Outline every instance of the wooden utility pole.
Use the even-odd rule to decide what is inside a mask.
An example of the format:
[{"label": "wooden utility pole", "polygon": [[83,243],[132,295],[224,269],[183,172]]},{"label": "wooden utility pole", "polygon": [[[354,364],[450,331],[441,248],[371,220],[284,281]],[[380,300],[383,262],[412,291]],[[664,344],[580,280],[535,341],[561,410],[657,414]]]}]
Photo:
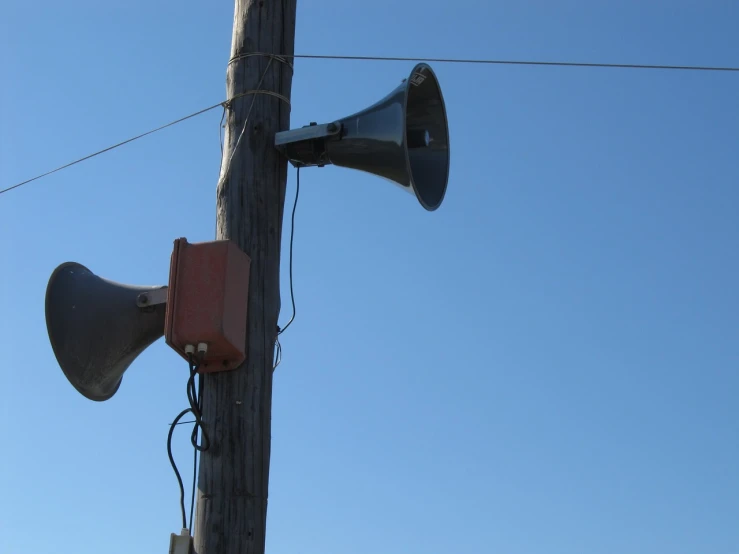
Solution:
[{"label": "wooden utility pole", "polygon": [[[217,189],[217,238],[234,240],[251,258],[248,311],[247,361],[236,370],[205,375],[203,393],[203,424],[210,437],[210,449],[201,453],[194,544],[196,554],[264,554],[265,544],[270,454],[273,356],[280,306],[280,258],[282,225],[288,162],[274,147],[274,133],[290,128],[291,58],[274,58],[265,54],[294,54],[296,0],[235,0],[231,61],[227,70],[227,98],[234,98],[227,109],[227,120],[220,178]],[[244,93],[258,89],[268,93]]]}]

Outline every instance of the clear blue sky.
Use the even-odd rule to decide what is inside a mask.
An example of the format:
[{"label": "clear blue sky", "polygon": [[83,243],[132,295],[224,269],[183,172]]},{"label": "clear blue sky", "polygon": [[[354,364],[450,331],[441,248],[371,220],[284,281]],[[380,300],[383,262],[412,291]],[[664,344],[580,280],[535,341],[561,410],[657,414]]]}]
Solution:
[{"label": "clear blue sky", "polygon": [[[739,553],[739,248],[739,74],[435,64],[449,112],[452,157],[448,194],[439,212],[426,213],[411,196],[372,176],[335,167],[303,171],[295,244],[296,321],[283,338],[284,359],[275,376],[272,457],[267,547],[270,554],[626,553]],[[0,197],[0,295],[3,360],[0,551],[10,554],[166,552],[169,533],[179,529],[178,489],[165,452],[167,425],[184,405],[186,366],[161,340],[146,351],[129,370],[116,397],[96,404],[77,394],[59,370],[45,333],[44,294],[49,275],[62,261],[77,260],[106,278],[133,284],[165,284],[173,239],[183,236],[194,242],[213,239],[220,113],[216,110]],[[0,9],[0,188],[224,99],[233,10],[232,2],[8,1]],[[572,2],[300,0],[296,53],[467,57],[739,66],[739,3],[726,1]],[[398,84],[413,63],[297,60],[291,126],[335,119],[371,104]],[[177,432],[175,454],[189,482],[189,432]],[[288,291],[285,255],[282,291]],[[281,322],[290,316],[286,295]],[[295,187],[291,168],[288,203]]]}]

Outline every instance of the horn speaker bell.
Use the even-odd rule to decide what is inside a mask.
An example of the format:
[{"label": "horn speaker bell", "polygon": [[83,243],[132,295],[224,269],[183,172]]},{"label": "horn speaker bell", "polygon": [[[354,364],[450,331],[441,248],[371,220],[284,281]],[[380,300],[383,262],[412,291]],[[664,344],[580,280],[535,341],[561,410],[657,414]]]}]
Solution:
[{"label": "horn speaker bell", "polygon": [[76,390],[89,399],[101,402],[112,397],[119,388],[124,372],[140,353],[164,334],[166,304],[138,307],[137,300],[142,293],[148,293],[163,287],[130,286],[103,279],[81,264],[70,262],[58,266],[51,276],[46,290],[45,311],[48,335],[56,358],[66,377]]},{"label": "horn speaker bell", "polygon": [[389,180],[415,196],[421,205],[428,211],[436,210],[441,204],[446,194],[450,161],[449,136],[445,105],[439,83],[431,67],[426,64],[418,64],[401,84],[385,97],[368,108],[342,119],[326,124],[314,124],[298,129],[276,133],[275,146],[297,167],[335,165],[367,172]]}]

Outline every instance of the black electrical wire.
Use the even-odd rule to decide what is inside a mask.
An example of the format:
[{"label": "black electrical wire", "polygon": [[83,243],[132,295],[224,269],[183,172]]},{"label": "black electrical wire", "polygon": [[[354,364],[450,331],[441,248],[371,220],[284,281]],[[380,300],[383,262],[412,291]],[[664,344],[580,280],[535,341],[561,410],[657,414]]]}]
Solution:
[{"label": "black electrical wire", "polygon": [[167,445],[168,456],[172,467],[175,473],[178,483],[180,491],[180,503],[182,522],[182,527],[183,529],[187,528],[187,524],[184,500],[184,487],[182,479],[175,462],[171,448],[172,436],[177,423],[183,416],[190,412],[190,408],[187,408],[178,415],[170,426],[170,429],[168,434]]},{"label": "black electrical wire", "polygon": [[[209,437],[202,425],[201,402],[195,384],[195,379],[198,374],[199,364],[194,362],[191,355],[189,360],[190,376],[187,383],[187,393],[188,401],[190,405],[190,409],[193,414],[195,421],[191,435],[191,443],[196,450],[201,452],[208,450],[210,443]],[[202,431],[202,445],[198,445],[198,431]]]},{"label": "black electrical wire", "polygon": [[[193,526],[194,516],[195,491],[197,476],[198,458],[199,450],[194,447],[193,454],[193,473],[191,495],[190,518],[189,517],[190,525],[190,529],[191,533],[194,532]],[[199,412],[202,413],[203,392],[204,378],[203,374],[199,375],[197,402]],[[198,423],[196,419],[193,423],[196,423],[195,436],[195,440],[197,443],[197,431]],[[203,432],[203,436],[205,437],[205,432]],[[202,426],[202,422],[198,425]]]},{"label": "black electrical wire", "polygon": [[296,313],[296,309],[293,284],[293,248],[295,225],[295,215],[298,202],[300,186],[300,167],[297,168],[296,190],[291,219],[291,228],[289,248],[289,275],[290,291],[292,307],[292,315],[290,319],[284,327],[278,329],[278,336],[285,332],[285,331],[294,321]]},{"label": "black electrical wire", "polygon": [[198,450],[194,449],[193,452],[193,473],[191,495],[191,501],[189,519],[191,536],[194,532],[193,525],[194,504],[195,500],[195,491],[197,476]]},{"label": "black electrical wire", "polygon": [[[191,423],[195,423],[191,436],[191,442],[194,448],[192,493],[191,497],[190,516],[189,520],[192,527],[193,521],[198,453],[209,449],[210,443],[209,438],[202,424],[202,395],[204,379],[200,373],[197,389],[195,385],[195,378],[198,374],[200,360],[196,361],[189,354],[189,365],[190,373],[187,384],[187,395],[190,406],[181,412],[170,425],[167,442],[168,457],[177,479],[180,492],[180,505],[182,520],[182,528],[192,529],[187,526],[187,520],[185,508],[183,480],[174,460],[171,446],[173,433],[176,426],[181,424],[180,419],[188,413],[192,413],[195,419]],[[198,444],[198,432],[202,433],[202,445]]]}]

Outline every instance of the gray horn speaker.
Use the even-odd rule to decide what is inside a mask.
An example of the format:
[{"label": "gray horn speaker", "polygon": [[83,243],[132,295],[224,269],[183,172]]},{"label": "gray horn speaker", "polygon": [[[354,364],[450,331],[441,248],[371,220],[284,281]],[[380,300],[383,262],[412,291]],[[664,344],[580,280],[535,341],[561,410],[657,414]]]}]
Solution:
[{"label": "gray horn speaker", "polygon": [[166,287],[143,287],[120,284],[99,277],[80,264],[70,262],[58,266],[51,276],[47,287],[45,303],[47,331],[56,358],[66,377],[76,390],[89,399],[102,402],[113,396],[121,383],[123,373],[141,352],[164,334],[166,303]]},{"label": "gray horn speaker", "polygon": [[360,170],[388,179],[415,196],[426,210],[433,211],[441,205],[447,188],[450,159],[448,126],[444,101],[438,81],[432,69],[427,64],[418,64],[396,89],[375,104],[357,113],[330,123],[309,125],[300,129],[285,131],[276,134],[275,145],[296,167],[334,165]]}]

